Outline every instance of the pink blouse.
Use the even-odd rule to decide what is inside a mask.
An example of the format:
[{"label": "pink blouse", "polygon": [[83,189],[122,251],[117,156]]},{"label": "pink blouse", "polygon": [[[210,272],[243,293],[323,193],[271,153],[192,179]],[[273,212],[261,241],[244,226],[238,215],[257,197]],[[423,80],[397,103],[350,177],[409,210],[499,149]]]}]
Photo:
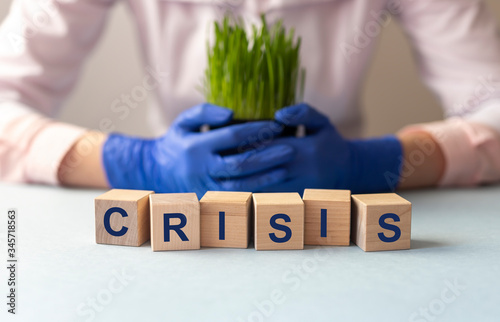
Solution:
[{"label": "pink blouse", "polygon": [[[302,63],[307,71],[305,101],[326,114],[342,133],[349,137],[358,135],[362,124],[358,102],[362,81],[376,46],[377,38],[392,18],[401,23],[412,43],[422,79],[439,96],[448,119],[444,121],[407,127],[401,131],[426,131],[432,134],[443,150],[447,166],[441,184],[446,185],[470,185],[500,180],[500,42],[495,21],[481,0],[264,0],[256,1],[234,0],[161,0],[136,1],[128,0],[127,4],[138,30],[148,73],[158,84],[155,90],[160,103],[158,113],[167,125],[183,110],[203,101],[203,97],[197,90],[205,68],[205,49],[207,37],[211,35],[212,20],[219,19],[229,10],[251,23],[258,23],[260,14],[265,12],[270,23],[282,19],[287,27],[293,26],[302,39]],[[7,181],[58,184],[57,172],[63,156],[87,129],[57,122],[51,119],[64,104],[65,99],[75,85],[86,57],[98,40],[110,10],[117,0],[14,0],[10,13],[0,28],[0,179]],[[116,105],[116,114],[125,111]]]}]

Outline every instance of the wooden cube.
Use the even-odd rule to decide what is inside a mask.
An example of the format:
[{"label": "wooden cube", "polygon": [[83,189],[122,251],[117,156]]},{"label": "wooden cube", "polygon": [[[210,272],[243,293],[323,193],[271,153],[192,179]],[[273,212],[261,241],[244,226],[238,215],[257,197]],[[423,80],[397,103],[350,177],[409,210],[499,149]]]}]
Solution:
[{"label": "wooden cube", "polygon": [[304,245],[304,204],[298,193],[253,193],[255,225],[255,236],[254,241],[256,250],[273,250],[296,249],[303,249]]},{"label": "wooden cube", "polygon": [[131,246],[139,246],[150,239],[150,219],[149,196],[155,192],[151,191],[113,189],[103,194],[95,199],[95,214],[96,242],[100,244],[126,245]]},{"label": "wooden cube", "polygon": [[208,191],[200,201],[201,221],[201,247],[208,247],[246,248],[248,247],[250,232],[249,233],[251,213],[252,193],[248,192],[227,192]]},{"label": "wooden cube", "polygon": [[150,196],[151,220],[151,246],[153,251],[174,250],[200,249],[200,206],[196,193],[170,193],[168,194],[155,194]]},{"label": "wooden cube", "polygon": [[365,251],[398,250],[410,248],[411,232],[411,203],[398,195],[393,193],[387,193],[383,194],[366,194],[352,195],[352,240],[361,248]]},{"label": "wooden cube", "polygon": [[351,195],[349,190],[334,190],[312,189],[305,189],[303,198],[305,209],[305,229],[304,236],[306,245],[350,245],[351,217]]}]

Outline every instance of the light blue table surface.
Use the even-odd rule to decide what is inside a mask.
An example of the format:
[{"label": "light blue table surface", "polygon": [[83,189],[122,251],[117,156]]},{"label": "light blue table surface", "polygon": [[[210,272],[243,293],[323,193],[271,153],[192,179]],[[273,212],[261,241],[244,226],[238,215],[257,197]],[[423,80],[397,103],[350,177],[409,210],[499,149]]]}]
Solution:
[{"label": "light blue table surface", "polygon": [[[7,314],[6,297],[2,295],[0,321],[27,321],[360,321],[500,321],[500,186],[471,189],[433,190],[400,193],[413,204],[412,250],[366,253],[357,247],[308,247],[301,251],[256,251],[252,249],[205,249],[194,251],[152,252],[148,243],[140,247],[96,245],[94,235],[94,198],[104,191],[67,189],[53,187],[0,184],[0,257],[2,264],[0,276],[0,294],[7,294],[7,278],[6,213],[8,208],[18,208],[18,314],[14,317]],[[96,304],[94,308],[88,304],[93,298]]]}]

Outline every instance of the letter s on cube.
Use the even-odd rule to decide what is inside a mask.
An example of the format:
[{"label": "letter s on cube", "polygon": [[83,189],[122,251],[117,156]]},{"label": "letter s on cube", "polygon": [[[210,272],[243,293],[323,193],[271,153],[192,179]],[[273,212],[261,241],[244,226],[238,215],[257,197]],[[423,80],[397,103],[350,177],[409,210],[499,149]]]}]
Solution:
[{"label": "letter s on cube", "polygon": [[255,223],[255,234],[254,241],[256,250],[271,250],[300,249],[304,249],[304,204],[298,193],[254,193],[253,196]]},{"label": "letter s on cube", "polygon": [[150,224],[149,220],[150,216],[149,199],[149,195],[154,194],[154,191],[131,190],[113,189],[95,198],[95,216],[96,242],[100,244],[107,244],[133,246],[139,246],[150,239]]},{"label": "letter s on cube", "polygon": [[405,199],[394,193],[384,193],[382,194],[364,194],[352,195],[352,210],[351,233],[352,239],[359,247],[365,251],[373,251],[396,250],[409,249],[411,240],[411,203]]},{"label": "letter s on cube", "polygon": [[195,193],[167,193],[165,194],[155,194],[150,196],[151,221],[151,246],[153,251],[178,250],[200,249],[200,206],[199,201]]}]

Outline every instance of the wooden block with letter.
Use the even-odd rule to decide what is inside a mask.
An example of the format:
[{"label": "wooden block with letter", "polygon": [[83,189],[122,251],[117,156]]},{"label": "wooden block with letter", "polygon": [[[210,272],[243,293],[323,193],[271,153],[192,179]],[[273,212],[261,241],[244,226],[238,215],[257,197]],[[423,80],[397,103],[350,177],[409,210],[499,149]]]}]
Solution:
[{"label": "wooden block with letter", "polygon": [[131,190],[113,189],[103,194],[95,199],[95,214],[96,242],[100,244],[111,244],[118,245],[139,246],[150,239],[150,222],[149,195],[154,194],[154,191]]},{"label": "wooden block with letter", "polygon": [[155,194],[150,196],[151,220],[151,246],[153,251],[174,250],[200,249],[200,207],[198,199],[195,193],[169,193],[167,194]]},{"label": "wooden block with letter", "polygon": [[208,191],[200,201],[201,221],[201,247],[217,247],[244,248],[248,248],[252,198],[252,193],[248,192],[239,192],[227,191],[223,192],[213,191]]},{"label": "wooden block with letter", "polygon": [[306,245],[350,245],[351,217],[351,195],[349,190],[305,189],[303,198],[305,209],[305,229],[304,236]]},{"label": "wooden block with letter", "polygon": [[386,193],[382,194],[366,194],[352,195],[352,239],[357,245],[365,251],[400,250],[410,248],[411,232],[411,203],[405,199],[393,193]]},{"label": "wooden block with letter", "polygon": [[254,241],[256,250],[272,250],[295,249],[303,249],[304,245],[304,204],[298,193],[255,193],[253,196],[255,224],[255,236]]}]

